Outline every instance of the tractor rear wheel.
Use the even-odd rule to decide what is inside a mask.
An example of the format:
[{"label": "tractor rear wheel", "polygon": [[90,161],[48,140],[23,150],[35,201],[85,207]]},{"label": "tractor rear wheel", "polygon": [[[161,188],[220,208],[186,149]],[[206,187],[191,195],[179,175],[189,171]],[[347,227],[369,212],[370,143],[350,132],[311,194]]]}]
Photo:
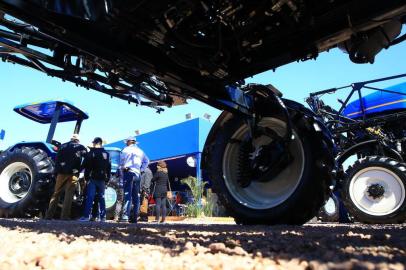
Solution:
[{"label": "tractor rear wheel", "polygon": [[23,147],[9,151],[3,152],[0,157],[0,217],[30,217],[37,216],[45,211],[52,191],[51,189],[54,178],[53,176],[54,166],[52,161],[43,150],[29,147]]},{"label": "tractor rear wheel", "polygon": [[403,223],[406,219],[406,164],[400,162],[391,158],[375,156],[371,156],[360,159],[347,169],[345,178],[343,179],[342,198],[343,202],[346,208],[355,221],[366,223]]},{"label": "tractor rear wheel", "polygon": [[[256,149],[254,152],[246,151],[246,141],[249,136],[249,129],[244,119],[237,115],[231,115],[218,130],[213,140],[209,142],[207,154],[207,168],[215,191],[229,214],[234,217],[237,223],[242,224],[303,224],[315,216],[327,196],[331,182],[331,174],[333,159],[327,153],[329,149],[317,133],[310,117],[300,111],[290,110],[293,128],[292,140],[289,146],[281,152],[289,151],[291,158],[291,162],[273,178],[262,181],[251,181],[250,177],[249,164],[251,158],[262,151],[267,155],[273,155],[274,150],[268,146],[273,144],[271,137],[263,136],[254,139],[253,144]],[[287,124],[281,119],[277,117],[264,117],[257,125],[269,130],[283,137]]]}]

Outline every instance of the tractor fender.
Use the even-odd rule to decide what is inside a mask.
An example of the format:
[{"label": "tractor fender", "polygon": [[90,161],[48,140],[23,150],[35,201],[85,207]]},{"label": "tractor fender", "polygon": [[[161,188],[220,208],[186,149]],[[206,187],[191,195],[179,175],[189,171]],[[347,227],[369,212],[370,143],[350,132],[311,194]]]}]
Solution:
[{"label": "tractor fender", "polygon": [[18,148],[27,147],[35,148],[36,149],[40,149],[47,153],[48,156],[52,158],[54,158],[56,155],[56,150],[57,150],[54,145],[43,142],[20,142],[10,147],[7,151],[13,151]]},{"label": "tractor fender", "polygon": [[386,156],[393,158],[403,163],[403,159],[401,155],[395,150],[382,143],[378,140],[377,139],[373,139],[373,140],[364,141],[354,145],[344,151],[337,156],[336,159],[337,164],[342,165],[344,161],[350,157],[363,149],[367,147],[374,147],[379,145],[385,152]]},{"label": "tractor fender", "polygon": [[[337,154],[337,150],[332,137],[331,133],[318,116],[311,110],[299,103],[291,100],[283,99],[283,101],[287,108],[293,110],[300,112],[307,117],[309,125],[312,125],[311,129],[320,136],[320,139],[326,143],[328,149],[332,149],[332,153],[326,153],[333,158]],[[223,127],[226,122],[231,118],[233,114],[229,112],[226,111],[222,112],[213,125],[207,137],[203,151],[202,155],[201,166],[202,170],[207,168],[207,158],[210,151],[214,144],[212,143],[216,140],[217,134]]]},{"label": "tractor fender", "polygon": [[207,164],[207,160],[208,154],[211,150],[210,148],[212,144],[212,142],[216,139],[218,131],[222,129],[227,120],[231,118],[233,114],[227,111],[223,111],[217,119],[213,125],[206,139],[206,141],[203,150],[201,162],[201,169],[205,169]]}]

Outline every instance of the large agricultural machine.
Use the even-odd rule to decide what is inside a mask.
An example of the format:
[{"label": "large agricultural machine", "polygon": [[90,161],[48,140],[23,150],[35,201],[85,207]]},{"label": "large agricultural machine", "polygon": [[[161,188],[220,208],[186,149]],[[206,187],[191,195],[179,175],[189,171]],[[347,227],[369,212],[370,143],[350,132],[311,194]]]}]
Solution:
[{"label": "large agricultural machine", "polygon": [[312,218],[328,196],[333,177],[335,149],[329,130],[312,111],[293,101],[281,98],[280,92],[270,85],[245,84],[244,79],[264,71],[277,68],[291,62],[316,58],[322,52],[339,47],[356,63],[373,63],[376,55],[382,50],[406,40],[401,31],[406,17],[406,3],[399,0],[380,1],[376,0],[262,0],[178,1],[76,0],[72,1],[52,0],[0,0],[0,56],[3,61],[18,64],[128,102],[151,107],[160,112],[166,107],[184,104],[188,98],[194,98],[224,111],[214,125],[206,142],[202,160],[202,168],[207,171],[221,202],[239,224],[301,224]]},{"label": "large agricultural machine", "polygon": [[[334,191],[339,194],[352,220],[367,223],[403,223],[406,219],[406,139],[406,82],[385,88],[377,87],[375,84],[401,78],[406,78],[405,74],[385,78],[355,83],[350,85],[311,93],[307,101],[309,105],[322,119],[331,132],[338,150],[336,160],[338,166]],[[326,96],[334,94],[336,96],[344,92],[345,99],[340,100],[340,107],[338,111],[323,101]],[[338,199],[333,195],[329,202],[338,205]],[[332,211],[331,215],[337,218],[336,211]],[[324,211],[324,217],[328,218],[328,211]]]}]

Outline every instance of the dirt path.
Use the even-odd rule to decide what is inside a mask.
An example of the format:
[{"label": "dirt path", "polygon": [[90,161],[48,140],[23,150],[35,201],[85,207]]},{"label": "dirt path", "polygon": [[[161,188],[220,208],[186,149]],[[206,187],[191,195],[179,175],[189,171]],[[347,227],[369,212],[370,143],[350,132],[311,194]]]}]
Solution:
[{"label": "dirt path", "polygon": [[128,225],[113,223],[88,223],[34,220],[0,219],[0,269],[157,269],[328,269],[405,269],[406,257],[406,225],[394,225],[382,226],[360,225],[309,224],[302,226],[258,226],[246,227],[229,224],[204,225],[200,224],[168,224],[164,225],[150,224]]}]

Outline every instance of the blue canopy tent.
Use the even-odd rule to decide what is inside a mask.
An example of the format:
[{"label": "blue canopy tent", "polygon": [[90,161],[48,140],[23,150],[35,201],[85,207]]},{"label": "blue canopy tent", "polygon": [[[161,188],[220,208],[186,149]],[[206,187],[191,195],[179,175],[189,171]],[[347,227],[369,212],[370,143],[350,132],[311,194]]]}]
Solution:
[{"label": "blue canopy tent", "polygon": [[[167,162],[169,170],[169,175],[173,190],[177,190],[181,189],[181,185],[178,180],[188,176],[196,176],[198,180],[202,180],[200,165],[201,155],[205,142],[212,125],[209,121],[200,118],[196,118],[178,124],[136,136],[139,147],[146,153],[152,164],[163,159]],[[125,147],[124,139],[107,145],[105,145],[111,147],[117,147],[121,149]],[[195,167],[192,167],[187,164],[187,161],[195,161]],[[155,169],[153,164],[151,169]]]}]

